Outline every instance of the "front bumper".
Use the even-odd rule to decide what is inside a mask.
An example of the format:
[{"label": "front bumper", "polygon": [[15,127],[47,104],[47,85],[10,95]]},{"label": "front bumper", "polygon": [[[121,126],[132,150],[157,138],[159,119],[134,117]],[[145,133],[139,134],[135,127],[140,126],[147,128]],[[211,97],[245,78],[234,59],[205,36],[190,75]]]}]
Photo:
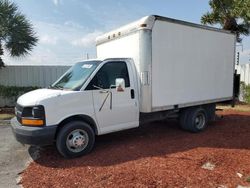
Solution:
[{"label": "front bumper", "polygon": [[18,119],[15,118],[11,119],[11,123],[12,131],[17,141],[23,144],[34,145],[50,145],[54,143],[57,126],[53,126],[33,127],[23,126],[16,120]]}]

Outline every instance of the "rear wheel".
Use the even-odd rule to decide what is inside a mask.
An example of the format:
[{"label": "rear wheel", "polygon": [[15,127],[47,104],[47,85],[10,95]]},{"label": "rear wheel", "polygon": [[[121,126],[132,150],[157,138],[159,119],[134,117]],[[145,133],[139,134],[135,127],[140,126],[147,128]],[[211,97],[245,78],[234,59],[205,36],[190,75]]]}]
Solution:
[{"label": "rear wheel", "polygon": [[195,107],[197,108],[192,107],[194,108],[189,108],[184,110],[181,114],[180,121],[181,127],[185,130],[187,130],[191,132],[198,132],[202,131],[206,128],[208,119],[207,116],[206,110],[201,107]]},{"label": "rear wheel", "polygon": [[79,121],[74,121],[66,124],[59,132],[56,141],[57,150],[58,150],[60,154],[67,158],[72,158],[81,156],[86,154],[90,152],[92,149],[94,145],[95,141],[95,135],[93,129],[87,123]]}]

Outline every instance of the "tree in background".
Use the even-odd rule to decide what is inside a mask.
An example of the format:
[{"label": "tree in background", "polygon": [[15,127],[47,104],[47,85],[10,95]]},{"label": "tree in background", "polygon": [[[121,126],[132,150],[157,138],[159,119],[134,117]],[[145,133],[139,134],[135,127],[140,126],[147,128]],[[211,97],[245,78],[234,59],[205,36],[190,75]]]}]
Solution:
[{"label": "tree in background", "polygon": [[2,57],[4,53],[4,49],[5,50],[13,57],[18,57],[27,55],[37,43],[38,39],[36,36],[31,24],[26,18],[25,16],[18,11],[18,7],[13,3],[8,0],[0,0],[0,68],[4,66],[4,61],[3,63]]},{"label": "tree in background", "polygon": [[201,23],[206,24],[212,25],[219,24],[223,29],[228,30],[229,30],[237,35],[237,42],[241,42],[242,40],[243,39],[239,36],[242,35],[249,36],[250,22],[250,0],[210,0],[209,3],[211,10],[212,11],[208,12],[201,17]]}]

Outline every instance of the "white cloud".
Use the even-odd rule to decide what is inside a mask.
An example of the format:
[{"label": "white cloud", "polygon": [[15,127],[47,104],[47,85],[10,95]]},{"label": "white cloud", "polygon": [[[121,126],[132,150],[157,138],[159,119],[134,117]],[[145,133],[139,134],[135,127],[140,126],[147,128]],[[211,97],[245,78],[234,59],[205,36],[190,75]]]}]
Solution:
[{"label": "white cloud", "polygon": [[[109,11],[104,7],[97,7],[88,4],[82,1],[76,1],[80,2],[77,5],[89,18],[85,18],[88,20],[77,21],[70,16],[66,16],[67,20],[63,20],[63,23],[59,24],[59,22],[54,23],[48,19],[42,19],[43,21],[38,20],[34,20],[33,24],[39,38],[39,41],[37,45],[30,54],[23,58],[13,58],[9,57],[7,53],[5,53],[5,60],[6,64],[62,64],[73,63],[84,59],[87,53],[92,58],[96,57],[95,39],[104,32],[108,31],[119,26],[128,22],[136,16],[129,14],[128,18],[124,7],[122,12],[122,7],[117,11],[112,12],[112,17]],[[50,3],[56,7],[65,5],[67,1],[61,0],[50,0]]]},{"label": "white cloud", "polygon": [[54,36],[46,35],[42,35],[44,36],[40,36],[39,41],[42,45],[43,44],[56,45],[58,40],[58,37]]},{"label": "white cloud", "polygon": [[62,43],[66,43],[71,46],[71,42],[77,37],[79,37],[83,34],[81,33],[87,33],[83,28],[81,29],[77,27],[72,25],[71,27],[65,24],[60,25],[60,24],[49,23],[45,22],[34,22],[39,39],[39,45],[51,45],[58,48],[61,48]]},{"label": "white cloud", "polygon": [[76,22],[69,20],[64,22],[64,26],[70,27],[71,29],[71,27],[77,29],[79,29],[84,30],[82,29],[87,29],[87,28],[83,26]]},{"label": "white cloud", "polygon": [[57,6],[62,2],[60,0],[52,0],[55,6]]},{"label": "white cloud", "polygon": [[[90,28],[82,26],[76,22],[70,22],[63,24],[57,24],[45,22],[38,21],[34,23],[35,29],[37,33],[39,40],[38,44],[34,48],[30,53],[31,54],[21,58],[12,58],[5,50],[4,61],[7,64],[34,64],[38,65],[51,64],[70,64],[81,61],[85,58],[87,52],[91,58],[96,58],[95,45],[95,37],[102,33],[96,31],[89,35]],[[76,41],[77,38],[81,39],[86,34],[87,37],[83,40],[75,45],[72,44],[72,41]],[[86,45],[82,45],[83,42]]]},{"label": "white cloud", "polygon": [[53,49],[45,48],[47,47],[43,47],[39,46],[41,47],[36,48],[32,51],[30,55],[27,55],[23,57],[11,57],[6,53],[3,59],[7,66],[12,64],[17,65],[66,65],[70,65],[76,62],[82,61],[84,57],[76,54],[68,54],[58,55]]},{"label": "white cloud", "polygon": [[98,31],[94,31],[94,32],[86,34],[85,36],[79,39],[74,40],[70,43],[74,46],[87,47],[92,46],[96,43],[95,42],[96,37],[102,34],[102,32]]},{"label": "white cloud", "polygon": [[243,57],[250,57],[250,49],[245,49],[244,51],[239,54]]},{"label": "white cloud", "polygon": [[96,12],[91,6],[86,3],[83,4],[85,10],[89,12],[94,13]]},{"label": "white cloud", "polygon": [[240,53],[240,59],[239,57],[240,61],[240,64],[243,64],[250,63],[250,49],[244,49],[244,51],[243,52],[239,51]]}]

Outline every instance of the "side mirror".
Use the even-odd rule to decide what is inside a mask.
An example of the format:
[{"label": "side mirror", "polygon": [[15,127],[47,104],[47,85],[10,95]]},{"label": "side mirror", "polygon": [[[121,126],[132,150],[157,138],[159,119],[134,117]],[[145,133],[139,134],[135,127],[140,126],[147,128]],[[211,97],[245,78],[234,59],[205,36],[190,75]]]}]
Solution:
[{"label": "side mirror", "polygon": [[122,78],[118,78],[115,80],[116,86],[116,91],[119,92],[124,92],[125,88],[125,80]]}]

